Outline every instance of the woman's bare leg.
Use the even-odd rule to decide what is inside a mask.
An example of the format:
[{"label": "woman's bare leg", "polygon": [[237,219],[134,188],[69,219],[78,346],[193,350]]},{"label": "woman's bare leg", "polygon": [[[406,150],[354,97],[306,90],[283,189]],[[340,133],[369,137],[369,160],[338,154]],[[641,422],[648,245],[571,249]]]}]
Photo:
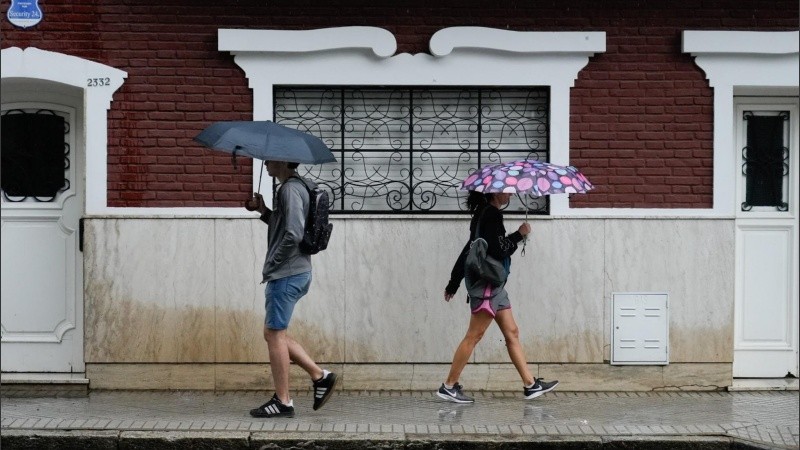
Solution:
[{"label": "woman's bare leg", "polygon": [[461,373],[468,362],[476,345],[480,341],[489,325],[492,323],[492,317],[487,313],[482,312],[477,314],[471,314],[469,326],[465,336],[457,348],[455,352],[449,373],[445,384],[452,386],[458,381]]},{"label": "woman's bare leg", "polygon": [[522,379],[524,385],[528,386],[534,382],[534,378],[529,369],[523,348],[519,339],[519,329],[516,323],[510,308],[497,311],[495,319],[503,334],[506,344],[507,350],[511,360]]}]

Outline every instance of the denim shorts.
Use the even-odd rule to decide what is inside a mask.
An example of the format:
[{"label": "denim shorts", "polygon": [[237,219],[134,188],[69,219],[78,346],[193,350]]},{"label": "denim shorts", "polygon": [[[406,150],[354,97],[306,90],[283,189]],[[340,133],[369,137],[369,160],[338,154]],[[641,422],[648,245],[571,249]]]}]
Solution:
[{"label": "denim shorts", "polygon": [[266,312],[265,321],[265,325],[268,329],[277,330],[283,330],[287,328],[293,312],[296,302],[308,292],[312,280],[311,271],[307,272],[298,274],[270,281],[268,281],[265,290],[265,306]]}]

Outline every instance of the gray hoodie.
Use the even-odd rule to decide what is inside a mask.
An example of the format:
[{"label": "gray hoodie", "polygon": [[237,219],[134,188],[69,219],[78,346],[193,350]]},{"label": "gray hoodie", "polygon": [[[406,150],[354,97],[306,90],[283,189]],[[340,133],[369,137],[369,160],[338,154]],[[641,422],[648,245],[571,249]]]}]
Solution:
[{"label": "gray hoodie", "polygon": [[[303,236],[310,202],[308,192],[300,180],[290,178],[280,185],[273,211],[261,216],[261,220],[268,224],[268,249],[262,272],[263,278],[262,283],[310,271],[312,270],[310,255],[302,254],[298,248]],[[307,181],[312,188],[315,183]]]}]

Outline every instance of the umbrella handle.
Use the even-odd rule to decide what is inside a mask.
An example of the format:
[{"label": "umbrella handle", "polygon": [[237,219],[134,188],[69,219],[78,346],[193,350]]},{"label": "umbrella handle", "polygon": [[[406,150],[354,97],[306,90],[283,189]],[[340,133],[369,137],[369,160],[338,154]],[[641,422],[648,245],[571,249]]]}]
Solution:
[{"label": "umbrella handle", "polygon": [[263,175],[263,163],[261,164],[259,164],[259,178],[258,189],[257,193],[261,194],[260,193],[261,183]]},{"label": "umbrella handle", "polygon": [[[522,204],[525,211],[525,217],[524,222],[528,222],[528,210],[527,206],[523,200],[521,194],[517,191],[517,195],[519,199]],[[521,256],[525,256],[526,247],[527,239],[528,241],[527,235],[523,237],[523,244],[521,252]]]}]

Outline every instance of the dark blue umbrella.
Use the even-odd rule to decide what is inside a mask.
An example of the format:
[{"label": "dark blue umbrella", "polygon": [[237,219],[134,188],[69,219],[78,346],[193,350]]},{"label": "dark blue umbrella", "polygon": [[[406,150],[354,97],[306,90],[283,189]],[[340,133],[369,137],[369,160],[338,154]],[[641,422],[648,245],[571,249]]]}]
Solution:
[{"label": "dark blue umbrella", "polygon": [[310,164],[317,164],[335,162],[336,159],[330,149],[318,137],[269,121],[225,121],[214,123],[197,135],[194,140],[210,148],[232,153],[234,160],[237,155],[243,155],[266,161],[279,161]]}]

